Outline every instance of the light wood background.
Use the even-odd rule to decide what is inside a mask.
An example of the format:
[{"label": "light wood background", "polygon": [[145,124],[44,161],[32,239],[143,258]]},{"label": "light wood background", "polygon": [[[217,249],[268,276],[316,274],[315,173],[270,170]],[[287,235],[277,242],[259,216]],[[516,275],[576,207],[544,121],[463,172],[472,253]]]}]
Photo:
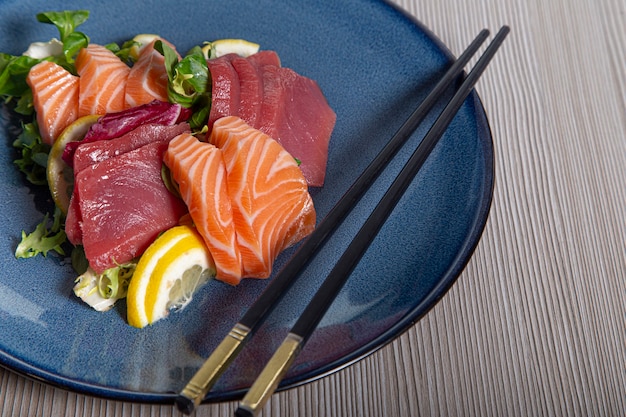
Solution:
[{"label": "light wood background", "polygon": [[[495,31],[507,23],[513,31],[477,86],[489,117],[495,143],[497,174],[493,205],[485,233],[469,265],[446,297],[422,320],[388,346],[344,370],[313,383],[274,395],[261,416],[626,416],[626,2],[618,0],[395,0],[398,5],[434,31],[457,55],[482,27]],[[116,417],[181,416],[174,406],[131,404],[88,397],[64,391],[0,370],[0,416],[105,416]],[[195,413],[199,417],[232,415],[236,402],[203,406]]]}]

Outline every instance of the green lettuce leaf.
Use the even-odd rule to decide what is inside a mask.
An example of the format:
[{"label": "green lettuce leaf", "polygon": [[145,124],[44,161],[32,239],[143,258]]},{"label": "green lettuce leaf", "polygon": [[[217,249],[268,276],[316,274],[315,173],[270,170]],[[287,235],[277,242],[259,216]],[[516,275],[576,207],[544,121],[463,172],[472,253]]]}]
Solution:
[{"label": "green lettuce leaf", "polygon": [[98,276],[97,281],[98,290],[101,296],[105,298],[122,298],[126,296],[129,284],[137,265],[135,262],[129,262],[106,270]]},{"label": "green lettuce leaf", "polygon": [[134,46],[140,45],[140,43],[136,41],[131,39],[123,43],[121,47],[116,43],[110,43],[104,46],[112,52],[117,56],[124,62],[130,65],[135,61],[131,55],[131,51]]},{"label": "green lettuce leaf", "polygon": [[164,56],[166,71],[168,75],[168,97],[170,102],[179,104],[184,107],[192,109],[192,115],[189,122],[192,129],[200,129],[205,124],[209,114],[211,99],[211,87],[210,73],[202,49],[198,46],[192,48],[180,61],[176,52],[162,41],[157,41],[154,48]]},{"label": "green lettuce leaf", "polygon": [[0,52],[0,95],[6,100],[15,97],[20,97],[30,92],[30,88],[26,82],[26,78],[31,67],[40,62],[40,60],[25,56],[14,56]]},{"label": "green lettuce leaf", "polygon": [[63,41],[74,32],[76,28],[87,20],[89,16],[89,10],[77,10],[73,11],[65,10],[67,11],[54,12],[56,11],[43,12],[36,15],[37,20],[40,22],[54,25],[58,28],[61,39]]},{"label": "green lettuce leaf", "polygon": [[56,62],[71,70],[71,66],[65,64],[74,64],[74,57],[82,47],[86,47],[89,43],[89,37],[83,33],[75,30],[76,28],[87,20],[89,16],[89,11],[85,10],[68,10],[57,12],[54,11],[39,13],[36,17],[38,21],[43,23],[52,24],[57,27],[63,47],[63,54],[65,61]]},{"label": "green lettuce leaf", "polygon": [[31,258],[41,253],[43,256],[47,256],[48,252],[53,251],[63,256],[65,255],[62,245],[67,239],[61,223],[62,215],[60,210],[56,208],[51,224],[49,220],[49,212],[45,215],[41,223],[37,225],[34,231],[29,234],[22,230],[21,241],[16,248],[15,255],[16,258]]},{"label": "green lettuce leaf", "polygon": [[116,301],[126,297],[129,284],[132,276],[136,267],[136,263],[131,262],[115,267],[105,271],[101,274],[95,273],[91,268],[87,268],[76,280],[73,290],[76,296],[80,298],[97,311],[106,311],[112,308]]},{"label": "green lettuce leaf", "polygon": [[47,184],[47,163],[50,146],[42,142],[38,127],[35,121],[34,122],[22,124],[22,131],[13,143],[13,145],[18,151],[20,156],[13,161],[19,170],[25,174],[27,180],[33,184],[38,185],[43,185]]}]

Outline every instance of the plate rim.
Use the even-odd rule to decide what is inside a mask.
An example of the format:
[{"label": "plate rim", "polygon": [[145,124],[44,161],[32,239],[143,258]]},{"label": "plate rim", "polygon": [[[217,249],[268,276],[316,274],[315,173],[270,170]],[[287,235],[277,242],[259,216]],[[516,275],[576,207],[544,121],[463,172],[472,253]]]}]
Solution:
[{"label": "plate rim", "polygon": [[[315,369],[285,380],[278,386],[277,391],[286,391],[324,378],[348,367],[375,353],[403,335],[429,312],[447,293],[457,281],[471,259],[483,235],[488,219],[493,199],[495,184],[495,166],[493,133],[482,101],[475,88],[466,100],[473,100],[476,109],[477,121],[484,136],[480,141],[484,160],[485,176],[484,191],[472,226],[463,243],[463,248],[455,255],[455,261],[448,266],[446,272],[420,303],[408,311],[395,323],[378,336],[352,352]],[[104,399],[122,401],[157,404],[173,404],[178,393],[160,392],[145,392],[106,386],[84,381],[79,381],[47,370],[29,363],[3,350],[0,350],[0,367],[29,379],[60,389]],[[454,59],[454,55],[438,36],[423,23],[398,5],[386,0],[363,0],[372,3],[379,3],[393,10],[399,18],[408,20],[416,29],[427,37],[450,63]],[[247,389],[236,389],[214,395],[209,394],[203,399],[204,404],[222,402],[241,399]]]}]

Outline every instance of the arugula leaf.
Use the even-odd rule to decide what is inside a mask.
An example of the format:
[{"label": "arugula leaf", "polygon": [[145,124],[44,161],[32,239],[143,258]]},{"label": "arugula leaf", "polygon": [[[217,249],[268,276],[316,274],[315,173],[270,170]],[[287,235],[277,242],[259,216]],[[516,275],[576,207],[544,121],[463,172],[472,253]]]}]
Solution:
[{"label": "arugula leaf", "polygon": [[36,17],[39,22],[55,25],[59,31],[60,39],[63,44],[63,52],[65,60],[68,64],[74,64],[74,57],[79,50],[89,44],[89,37],[83,33],[76,31],[76,28],[87,20],[89,16],[89,10],[77,10],[73,11],[68,10],[57,12],[54,11],[39,13]]},{"label": "arugula leaf", "polygon": [[168,97],[170,102],[177,103],[186,108],[192,108],[192,113],[189,122],[192,129],[200,129],[207,121],[210,109],[211,97],[210,85],[211,87],[210,73],[202,49],[198,46],[191,49],[186,56],[179,60],[177,53],[169,46],[161,41],[156,41],[154,48],[164,56],[166,71],[168,75]]},{"label": "arugula leaf", "polygon": [[56,252],[60,255],[66,255],[61,246],[67,239],[61,223],[62,214],[60,209],[56,208],[51,224],[49,224],[49,213],[46,213],[41,223],[37,225],[34,231],[29,234],[22,230],[21,241],[16,248],[15,255],[16,258],[31,258],[41,253],[46,257],[50,250]]},{"label": "arugula leaf", "polygon": [[52,11],[39,13],[35,16],[39,22],[55,25],[59,30],[61,41],[64,41],[70,34],[74,32],[76,28],[87,20],[89,16],[89,10],[81,10],[71,11],[67,10],[59,12]]},{"label": "arugula leaf", "polygon": [[131,39],[123,43],[121,47],[116,43],[110,43],[104,46],[112,52],[117,56],[124,62],[131,64],[135,61],[131,55],[131,51],[134,46],[138,46],[141,44],[136,41]]},{"label": "arugula leaf", "polygon": [[[89,42],[89,38],[84,34],[80,32],[74,32],[67,36],[67,37],[63,42],[63,49],[65,60],[68,64],[74,64],[74,56],[78,55],[79,50],[83,48],[88,46]],[[71,72],[75,74],[76,72],[73,66],[63,65],[63,62],[57,62],[61,65],[67,68]]]},{"label": "arugula leaf", "polygon": [[7,100],[13,97],[22,97],[25,93],[30,92],[30,88],[26,82],[26,77],[31,67],[40,62],[40,60],[25,56],[14,56],[0,52],[0,96],[5,97]]},{"label": "arugula leaf", "polygon": [[98,290],[101,296],[105,298],[122,298],[126,296],[129,284],[137,265],[137,263],[131,261],[127,263],[110,268],[106,270],[98,276],[97,280]]},{"label": "arugula leaf", "polygon": [[36,122],[22,124],[22,132],[12,144],[17,149],[22,158],[16,158],[14,162],[21,172],[25,174],[28,181],[36,185],[43,185],[47,184],[47,162],[50,146],[42,142],[38,127]]}]

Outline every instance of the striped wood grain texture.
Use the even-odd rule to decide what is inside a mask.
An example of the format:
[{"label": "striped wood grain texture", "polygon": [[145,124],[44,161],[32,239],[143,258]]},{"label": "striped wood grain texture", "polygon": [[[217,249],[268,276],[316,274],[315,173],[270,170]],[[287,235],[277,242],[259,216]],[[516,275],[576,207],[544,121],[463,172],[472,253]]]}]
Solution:
[{"label": "striped wood grain texture", "polygon": [[[426,317],[392,343],[362,361],[317,382],[274,395],[261,416],[611,416],[626,415],[626,3],[621,0],[396,0],[398,5],[428,26],[457,55],[483,26],[495,31],[503,24],[511,25],[512,33],[477,87],[489,117],[495,142],[497,174],[493,206],[483,238],[467,268],[450,292]],[[146,405],[103,400],[67,392],[0,370],[0,416],[66,416],[151,417],[181,416],[172,406]],[[196,412],[198,417],[232,415],[236,403],[205,405]]]}]

